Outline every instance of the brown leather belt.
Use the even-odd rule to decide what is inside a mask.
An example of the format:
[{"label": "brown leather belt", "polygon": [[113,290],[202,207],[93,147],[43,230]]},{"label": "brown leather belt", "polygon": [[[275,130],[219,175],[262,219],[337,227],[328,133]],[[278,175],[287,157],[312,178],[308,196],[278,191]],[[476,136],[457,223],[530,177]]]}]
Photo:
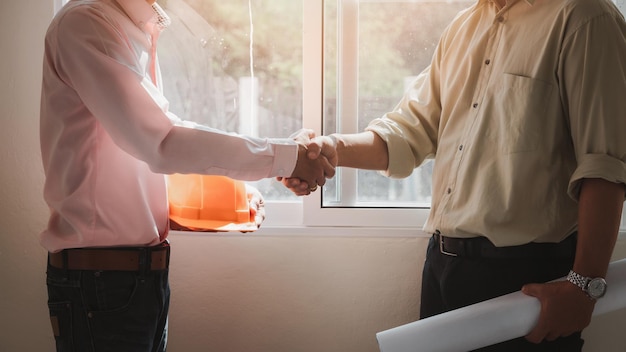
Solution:
[{"label": "brown leather belt", "polygon": [[68,249],[55,253],[49,253],[49,264],[53,267],[60,269],[75,270],[110,271],[139,271],[145,269],[153,271],[164,270],[168,268],[170,248],[168,243],[165,242],[159,245],[151,247],[111,248],[90,248]]}]

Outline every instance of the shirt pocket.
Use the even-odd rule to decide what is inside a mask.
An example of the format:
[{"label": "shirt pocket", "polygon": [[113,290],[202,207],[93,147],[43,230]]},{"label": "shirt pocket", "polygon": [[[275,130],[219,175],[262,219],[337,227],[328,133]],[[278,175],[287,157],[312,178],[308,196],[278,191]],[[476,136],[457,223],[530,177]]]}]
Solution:
[{"label": "shirt pocket", "polygon": [[493,112],[490,117],[493,124],[490,132],[495,133],[496,147],[506,153],[512,153],[532,151],[540,148],[543,142],[550,138],[549,123],[546,123],[548,118],[546,111],[548,102],[552,93],[552,85],[544,81],[525,76],[505,73],[502,78],[494,93]]}]

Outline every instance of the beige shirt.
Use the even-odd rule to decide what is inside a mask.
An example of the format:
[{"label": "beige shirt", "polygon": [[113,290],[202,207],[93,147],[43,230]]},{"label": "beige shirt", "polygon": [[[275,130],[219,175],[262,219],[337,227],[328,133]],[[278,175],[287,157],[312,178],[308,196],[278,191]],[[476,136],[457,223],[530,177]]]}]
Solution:
[{"label": "beige shirt", "polygon": [[427,233],[439,230],[447,236],[464,237],[486,236],[498,246],[517,245],[533,241],[554,242],[561,240],[577,229],[577,199],[580,182],[582,178],[600,178],[626,184],[626,24],[623,17],[609,0],[510,0],[503,9],[491,0],[479,0],[475,5],[459,14],[443,34],[431,64],[418,78],[394,111],[372,122],[367,129],[377,133],[388,143],[389,152],[388,177],[406,177],[427,158],[435,157],[432,210],[425,226]]}]

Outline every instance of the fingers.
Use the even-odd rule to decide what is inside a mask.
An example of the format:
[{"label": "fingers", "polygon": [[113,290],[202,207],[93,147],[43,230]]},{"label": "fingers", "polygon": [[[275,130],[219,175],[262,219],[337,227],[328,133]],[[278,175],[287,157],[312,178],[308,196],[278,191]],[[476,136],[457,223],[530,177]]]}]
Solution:
[{"label": "fingers", "polygon": [[307,153],[307,157],[312,160],[314,160],[318,158],[322,152],[322,145],[316,142],[317,139],[312,139],[307,145],[307,149],[308,149]]},{"label": "fingers", "polygon": [[251,200],[250,204],[250,208],[251,218],[253,218],[257,228],[260,228],[266,217],[266,215],[264,203],[263,199],[255,198]]},{"label": "fingers", "polygon": [[[537,323],[533,329],[525,337],[529,342],[537,344],[542,342],[545,338],[547,334],[547,328],[545,325],[545,318],[541,316],[543,313],[543,309],[541,310],[539,319]],[[525,294],[529,296],[537,298],[541,301],[541,287],[536,284],[529,284],[524,286],[523,286],[521,291]]]},{"label": "fingers", "polygon": [[307,157],[308,150],[306,146],[300,145],[299,144],[298,157],[295,168],[291,176],[298,178],[306,182],[311,189],[318,185],[323,186],[326,180],[327,175],[334,175],[334,166],[328,162],[326,158],[319,158],[312,160]]},{"label": "fingers", "polygon": [[541,308],[538,321],[535,326],[525,337],[529,342],[536,343],[540,343],[545,340],[552,341],[560,337],[568,336],[578,331],[582,331],[590,322],[594,304],[579,288],[567,282],[560,281],[543,284],[529,284],[522,287],[522,292],[527,295],[537,298],[541,304]]},{"label": "fingers", "polygon": [[317,184],[322,185],[325,183],[326,178],[330,178],[334,177],[336,170],[335,168],[336,164],[332,164],[329,160],[328,158],[324,157],[320,158],[319,159],[324,172],[324,177],[323,181],[324,183],[319,183]]},{"label": "fingers", "polygon": [[325,141],[322,145],[321,153],[325,156],[332,165],[336,167],[338,163],[337,140],[334,134],[330,136],[324,136],[319,138]]},{"label": "fingers", "polygon": [[316,137],[313,130],[303,129],[290,136],[298,143],[298,156],[295,169],[290,177],[285,178],[279,177],[276,179],[298,196],[307,195],[317,190],[318,186],[323,186],[328,178],[334,177],[338,160],[335,141],[332,137],[324,136]]},{"label": "fingers", "polygon": [[303,196],[311,194],[308,183],[297,178],[282,178],[281,182],[282,182],[285,187],[292,191],[295,195],[299,196]]},{"label": "fingers", "polygon": [[247,197],[249,201],[250,215],[259,229],[266,217],[264,199],[261,193],[254,187],[248,184],[246,184]]},{"label": "fingers", "polygon": [[314,130],[310,129],[302,129],[298,131],[288,137],[296,141],[297,143],[307,145],[310,141],[311,139],[315,137],[315,133]]},{"label": "fingers", "polygon": [[324,185],[326,178],[332,178],[335,174],[335,169],[338,163],[338,160],[335,140],[327,136],[321,136],[313,139],[310,142],[307,146],[307,157],[312,160],[319,160],[324,172],[324,179],[320,180],[316,180],[318,185]]},{"label": "fingers", "polygon": [[338,164],[337,142],[333,136],[321,136],[313,138],[307,145],[308,151],[307,156],[311,159],[316,159],[322,154],[335,168]]},{"label": "fingers", "polygon": [[[338,164],[338,156],[336,148],[336,142],[334,138],[327,136],[321,136],[315,138],[309,143],[307,156],[310,158],[314,157],[315,159],[319,160],[324,170],[324,174],[325,178],[332,178],[335,174],[335,169]],[[325,183],[319,183],[318,184],[322,185]]]},{"label": "fingers", "polygon": [[[542,319],[541,314],[544,312],[541,312],[538,322],[532,330],[525,337],[529,342],[537,344],[544,340],[547,334],[547,330],[544,323],[545,319]],[[522,287],[521,291],[526,295],[537,298],[541,301],[541,286],[537,284],[528,284]]]},{"label": "fingers", "polygon": [[541,292],[541,285],[537,284],[528,284],[523,286],[521,290],[524,294],[532,297],[536,297],[540,296]]},{"label": "fingers", "polygon": [[[251,214],[253,217],[257,228],[260,228],[266,217],[265,208],[263,204],[261,204],[256,210],[255,212],[251,212]],[[251,210],[252,211],[253,207]]]}]

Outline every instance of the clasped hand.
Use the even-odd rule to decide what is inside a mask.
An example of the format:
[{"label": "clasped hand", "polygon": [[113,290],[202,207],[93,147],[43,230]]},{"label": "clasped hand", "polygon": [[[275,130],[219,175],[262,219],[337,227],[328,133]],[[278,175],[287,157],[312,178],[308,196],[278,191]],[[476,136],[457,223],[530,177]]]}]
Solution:
[{"label": "clasped hand", "polygon": [[295,140],[298,145],[298,155],[295,169],[289,178],[278,177],[277,180],[280,181],[295,194],[299,196],[308,195],[316,190],[319,186],[323,186],[328,178],[332,178],[335,174],[335,169],[338,163],[338,157],[334,140],[326,136],[315,137],[314,131],[307,129],[303,129],[290,136]]},{"label": "clasped hand", "polygon": [[522,292],[527,295],[537,298],[541,304],[541,309],[538,321],[534,328],[526,335],[526,339],[533,343],[539,343],[545,340],[552,341],[560,337],[565,337],[577,332],[581,331],[588,326],[591,320],[595,302],[588,297],[580,288],[566,281],[559,281],[540,284],[527,284],[522,288]]}]

